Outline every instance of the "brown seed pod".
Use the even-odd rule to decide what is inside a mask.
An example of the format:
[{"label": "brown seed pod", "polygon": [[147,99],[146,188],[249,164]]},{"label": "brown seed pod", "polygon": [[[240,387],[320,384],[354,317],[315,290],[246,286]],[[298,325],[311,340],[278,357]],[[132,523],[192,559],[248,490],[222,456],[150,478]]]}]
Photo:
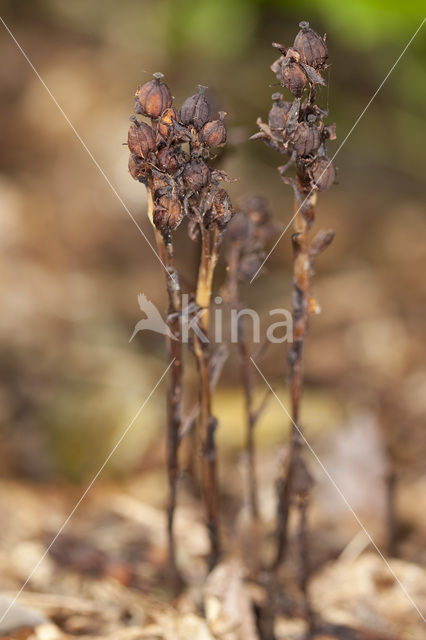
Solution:
[{"label": "brown seed pod", "polygon": [[299,156],[305,156],[316,150],[320,145],[321,141],[320,134],[318,127],[307,122],[300,122],[297,127],[291,138],[294,149]]},{"label": "brown seed pod", "polygon": [[227,192],[223,189],[219,189],[214,195],[211,207],[204,217],[204,221],[206,228],[212,224],[216,224],[220,230],[224,229],[231,219],[234,212],[230,198]]},{"label": "brown seed pod", "polygon": [[335,170],[329,158],[325,156],[323,156],[316,159],[310,167],[309,172],[313,185],[319,191],[324,191],[331,187],[335,178]]},{"label": "brown seed pod", "polygon": [[163,195],[155,203],[154,208],[153,221],[156,228],[163,232],[174,230],[179,226],[184,216],[183,208],[179,200],[176,198]]},{"label": "brown seed pod", "polygon": [[206,163],[200,158],[193,158],[186,166],[183,172],[183,176],[186,186],[193,191],[196,192],[200,190],[208,184],[210,177],[210,170]]},{"label": "brown seed pod", "polygon": [[336,124],[334,123],[332,124],[324,127],[323,132],[323,137],[330,140],[335,140],[336,138]]},{"label": "brown seed pod", "polygon": [[309,22],[304,21],[299,24],[300,30],[297,35],[294,42],[294,48],[299,52],[302,62],[317,69],[323,67],[326,61],[328,55],[327,48],[325,41],[322,37],[309,27]]},{"label": "brown seed pod", "polygon": [[173,131],[174,126],[178,119],[178,115],[176,111],[173,107],[169,107],[163,111],[160,118],[158,122],[157,129],[160,134],[165,138],[169,137]]},{"label": "brown seed pod", "polygon": [[223,121],[226,114],[225,112],[219,112],[220,119],[208,122],[204,125],[199,134],[199,140],[204,144],[210,147],[217,147],[225,145],[227,134],[226,127]]},{"label": "brown seed pod", "polygon": [[146,168],[145,163],[143,159],[137,155],[131,154],[129,158],[128,168],[131,175],[134,179],[139,181],[143,181],[146,175]]},{"label": "brown seed pod", "polygon": [[306,86],[307,82],[307,77],[301,65],[296,62],[289,62],[284,58],[282,65],[280,83],[292,92],[296,97],[301,97]]},{"label": "brown seed pod", "polygon": [[139,123],[136,119],[134,119],[128,131],[128,146],[131,153],[141,157],[146,158],[150,152],[154,150],[156,146],[154,130],[149,125],[143,122]]},{"label": "brown seed pod", "polygon": [[166,171],[171,174],[175,173],[178,169],[184,165],[186,161],[186,158],[180,146],[174,147],[165,147],[160,150],[157,154],[157,166],[162,170]]},{"label": "brown seed pod", "polygon": [[180,119],[181,123],[187,126],[192,124],[198,132],[208,121],[210,116],[210,106],[205,96],[206,87],[199,85],[199,91],[198,93],[186,99],[180,110]]},{"label": "brown seed pod", "polygon": [[273,131],[283,132],[286,128],[287,120],[287,116],[289,111],[291,107],[291,103],[286,101],[282,101],[282,95],[279,93],[274,93],[272,96],[273,104],[271,109],[269,113],[269,117],[268,122],[270,129]]},{"label": "brown seed pod", "polygon": [[172,96],[169,88],[161,79],[164,75],[160,73],[154,73],[154,79],[147,82],[137,89],[135,96],[136,101],[141,113],[152,118],[158,118],[172,103]]},{"label": "brown seed pod", "polygon": [[151,189],[154,194],[160,190],[165,189],[169,187],[169,184],[167,180],[155,175],[152,176],[151,185]]}]

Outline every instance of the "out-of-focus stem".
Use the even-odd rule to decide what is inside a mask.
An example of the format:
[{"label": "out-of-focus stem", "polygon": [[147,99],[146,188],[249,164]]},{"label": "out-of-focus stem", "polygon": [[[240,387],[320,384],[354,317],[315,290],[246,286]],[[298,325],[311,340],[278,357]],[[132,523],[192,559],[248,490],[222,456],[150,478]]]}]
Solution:
[{"label": "out-of-focus stem", "polygon": [[[182,384],[182,351],[180,318],[181,314],[181,294],[178,273],[174,265],[174,254],[171,233],[164,234],[155,228],[155,236],[160,257],[167,270],[166,281],[169,302],[168,309],[167,325],[174,340],[170,335],[166,338],[169,357],[171,363],[167,401],[167,465],[169,489],[168,506],[167,512],[168,516],[167,530],[168,534],[168,562],[170,577],[173,587],[177,588],[180,582],[179,573],[176,565],[174,527],[174,518],[176,503],[177,484],[179,467],[178,462],[179,435],[181,426]],[[148,188],[149,217],[152,221],[152,197],[151,192]]]},{"label": "out-of-focus stem", "polygon": [[210,352],[208,340],[209,334],[209,312],[214,271],[217,263],[220,238],[220,234],[217,228],[211,233],[200,223],[201,243],[201,254],[196,293],[196,302],[201,311],[199,321],[199,326],[207,341],[203,342],[198,335],[194,335],[194,353],[196,358],[199,375],[199,389],[200,409],[198,434],[198,439],[201,443],[201,476],[202,490],[205,504],[207,524],[210,542],[210,548],[209,569],[213,568],[217,564],[220,553],[217,472],[217,462],[215,440],[216,418],[212,415],[211,404],[210,363]]},{"label": "out-of-focus stem", "polygon": [[278,481],[278,515],[276,568],[280,565],[286,554],[288,542],[288,523],[290,507],[293,491],[294,472],[303,442],[300,433],[301,428],[299,424],[300,401],[303,388],[303,348],[308,329],[308,324],[311,301],[310,290],[311,268],[311,261],[309,253],[309,231],[314,219],[316,199],[316,193],[306,195],[299,182],[293,182],[295,194],[295,209],[297,213],[293,225],[292,243],[293,247],[293,341],[290,345],[288,354],[290,369],[291,414],[292,418],[289,456]]}]

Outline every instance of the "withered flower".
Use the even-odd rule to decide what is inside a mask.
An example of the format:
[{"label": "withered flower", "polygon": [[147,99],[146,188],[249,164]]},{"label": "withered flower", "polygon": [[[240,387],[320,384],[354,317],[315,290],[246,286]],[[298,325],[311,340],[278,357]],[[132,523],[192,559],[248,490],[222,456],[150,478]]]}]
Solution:
[{"label": "withered flower", "polygon": [[135,96],[135,112],[153,118],[159,118],[164,111],[172,105],[172,96],[169,88],[162,80],[163,74],[159,73],[154,73],[154,79],[147,82],[137,89]]},{"label": "withered flower", "polygon": [[166,171],[172,175],[186,163],[186,157],[182,150],[181,146],[174,146],[172,147],[165,147],[159,150],[157,154],[157,164],[160,169]]},{"label": "withered flower", "polygon": [[156,148],[155,134],[152,128],[144,122],[138,122],[133,115],[132,122],[129,128],[128,135],[128,146],[131,153],[146,159],[148,154]]},{"label": "withered flower", "polygon": [[220,118],[206,123],[200,131],[199,136],[200,141],[207,146],[212,148],[222,146],[226,143],[227,134],[225,125],[223,121],[226,115],[222,110],[219,114]]},{"label": "withered flower", "polygon": [[281,66],[281,74],[279,78],[283,86],[290,90],[292,94],[300,98],[307,84],[307,79],[306,74],[302,66],[297,62],[288,61],[286,57]]},{"label": "withered flower", "polygon": [[199,92],[196,94],[186,99],[181,108],[180,113],[180,122],[186,126],[191,125],[198,131],[208,122],[210,115],[210,106],[205,96],[206,87],[199,85]]},{"label": "withered flower", "polygon": [[183,208],[178,198],[170,196],[162,195],[155,204],[154,209],[153,220],[154,224],[159,231],[164,232],[175,230],[181,222],[184,216]]},{"label": "withered flower", "polygon": [[208,227],[212,224],[216,224],[219,229],[222,230],[227,226],[233,215],[233,210],[231,200],[225,189],[222,188],[215,192],[213,197],[211,207],[206,213],[204,218],[206,227]]},{"label": "withered flower", "polygon": [[317,126],[304,121],[304,122],[299,123],[295,131],[292,136],[292,141],[293,147],[299,156],[306,156],[319,147],[321,142],[320,132]]},{"label": "withered flower", "polygon": [[336,138],[336,124],[334,123],[332,124],[324,127],[323,133],[323,137],[330,140],[335,140]]},{"label": "withered flower", "polygon": [[324,191],[331,187],[335,179],[335,170],[329,158],[325,156],[322,156],[317,158],[309,168],[308,172],[314,187],[319,191]]},{"label": "withered flower", "polygon": [[169,137],[173,131],[174,126],[178,119],[178,115],[176,111],[173,107],[169,107],[163,111],[161,115],[159,120],[157,129],[160,134],[165,138]]},{"label": "withered flower", "polygon": [[131,175],[134,179],[140,181],[144,181],[147,174],[146,167],[145,163],[143,159],[137,155],[131,154],[129,158],[128,168]]},{"label": "withered flower", "polygon": [[199,191],[208,184],[210,177],[210,170],[205,161],[198,157],[193,157],[185,167],[183,174],[183,178],[186,185],[189,189],[195,192]]},{"label": "withered flower", "polygon": [[271,109],[269,113],[268,122],[269,126],[272,131],[284,132],[286,127],[287,121],[287,117],[291,107],[291,103],[283,100],[283,96],[279,93],[274,93],[272,96],[273,104]]},{"label": "withered flower", "polygon": [[319,69],[323,67],[327,59],[328,54],[325,39],[320,36],[313,30],[309,26],[309,24],[306,20],[299,23],[300,30],[296,37],[293,45],[300,55],[301,61],[306,64],[317,69]]}]

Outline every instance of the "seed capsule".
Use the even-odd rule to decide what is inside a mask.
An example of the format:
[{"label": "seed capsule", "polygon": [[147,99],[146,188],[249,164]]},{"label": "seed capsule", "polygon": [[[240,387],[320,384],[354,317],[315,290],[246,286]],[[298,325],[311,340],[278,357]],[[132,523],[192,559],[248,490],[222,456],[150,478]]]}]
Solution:
[{"label": "seed capsule", "polygon": [[141,113],[152,118],[158,118],[164,111],[166,109],[170,107],[172,103],[172,96],[170,90],[166,84],[160,80],[164,74],[156,73],[153,80],[151,80],[142,85],[136,92],[135,97],[137,104],[140,108]]},{"label": "seed capsule", "polygon": [[178,116],[176,111],[173,107],[169,107],[163,111],[159,120],[157,129],[160,134],[165,138],[169,137],[173,131],[174,126],[178,119]]},{"label": "seed capsule", "polygon": [[205,215],[204,220],[206,228],[213,223],[217,225],[220,230],[223,230],[232,218],[233,212],[232,204],[228,193],[223,189],[219,189],[214,196],[211,208]]},{"label": "seed capsule", "polygon": [[179,226],[184,216],[183,208],[179,200],[175,198],[164,195],[158,199],[154,206],[153,222],[156,228],[163,232],[174,230]]},{"label": "seed capsule", "polygon": [[186,186],[193,191],[197,192],[208,184],[210,177],[210,170],[206,163],[201,158],[193,158],[186,166],[183,172],[183,176]]},{"label": "seed capsule", "polygon": [[331,187],[335,178],[335,170],[330,160],[325,156],[317,158],[311,166],[309,171],[313,184],[317,189],[319,191],[324,191]]},{"label": "seed capsule", "polygon": [[157,154],[157,166],[162,170],[166,171],[171,174],[175,173],[186,161],[185,155],[180,147],[163,147]]},{"label": "seed capsule", "polygon": [[139,123],[135,119],[130,126],[128,133],[128,146],[131,153],[144,158],[148,156],[149,152],[154,150],[156,145],[155,140],[155,135],[153,129],[147,124],[143,122]]},{"label": "seed capsule", "polygon": [[332,124],[324,127],[323,134],[324,138],[331,140],[335,140],[336,138],[336,124],[334,123]]},{"label": "seed capsule", "polygon": [[305,156],[318,148],[321,142],[319,129],[315,125],[311,125],[306,122],[300,122],[298,125],[292,137],[293,148],[299,156]]},{"label": "seed capsule", "polygon": [[136,155],[132,154],[129,158],[128,168],[131,175],[134,179],[142,182],[146,175],[146,171],[145,164],[142,158]]},{"label": "seed capsule", "polygon": [[278,93],[275,93],[271,96],[274,102],[272,107],[269,113],[269,118],[268,123],[271,130],[274,131],[282,132],[286,129],[287,119],[288,114],[291,107],[291,103],[282,100],[282,95]]},{"label": "seed capsule", "polygon": [[301,65],[297,62],[289,62],[284,58],[281,69],[281,77],[279,78],[283,86],[290,90],[296,97],[301,97],[306,86],[307,82],[307,77]]},{"label": "seed capsule", "polygon": [[200,132],[199,137],[200,141],[204,144],[210,147],[218,147],[224,145],[226,141],[227,134],[225,125],[223,121],[226,114],[225,112],[220,112],[220,119],[208,122],[204,125]]},{"label": "seed capsule", "polygon": [[205,91],[206,87],[199,85],[199,92],[196,94],[186,99],[181,108],[180,113],[180,119],[181,123],[187,126],[192,124],[196,130],[200,130],[208,121],[210,116],[210,106],[205,96]]},{"label": "seed capsule", "polygon": [[294,48],[299,52],[302,62],[317,69],[323,67],[326,61],[328,55],[327,48],[325,41],[322,37],[309,27],[309,22],[304,21],[299,24],[300,30],[295,39],[294,44]]}]

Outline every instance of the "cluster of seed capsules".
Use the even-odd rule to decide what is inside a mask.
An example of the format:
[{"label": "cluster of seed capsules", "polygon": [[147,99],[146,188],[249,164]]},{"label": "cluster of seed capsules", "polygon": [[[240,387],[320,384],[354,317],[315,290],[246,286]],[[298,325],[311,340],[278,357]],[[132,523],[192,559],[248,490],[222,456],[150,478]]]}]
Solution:
[{"label": "cluster of seed capsules", "polygon": [[335,124],[325,126],[323,120],[329,114],[315,103],[317,85],[326,85],[320,72],[326,68],[327,52],[326,40],[309,27],[309,23],[304,21],[299,24],[300,29],[292,47],[286,48],[274,42],[273,46],[281,52],[281,56],[271,66],[281,85],[290,91],[294,97],[293,102],[285,101],[280,93],[273,93],[273,103],[267,124],[258,119],[257,123],[261,131],[251,138],[263,139],[267,144],[280,152],[289,156],[289,162],[278,169],[282,175],[292,165],[296,166],[298,177],[303,191],[317,190],[322,191],[327,189],[333,184],[335,177],[335,170],[326,153],[326,141],[336,139]]},{"label": "cluster of seed capsules", "polygon": [[[162,79],[162,74],[156,73],[152,79],[138,88],[135,95],[135,105],[128,134],[128,146],[130,151],[129,170],[133,178],[145,184],[153,199],[152,221],[156,228],[165,235],[179,226],[186,215],[194,225],[202,224],[206,228],[216,227],[222,232],[233,215],[230,198],[224,188],[219,188],[220,182],[227,179],[225,172],[213,169],[208,164],[213,150],[226,144],[225,112],[220,112],[218,118],[212,118],[212,110],[205,94],[205,87],[200,86],[198,93],[186,99],[179,112],[172,106],[173,98],[170,89]],[[140,116],[149,118],[150,122],[144,121]]]}]

